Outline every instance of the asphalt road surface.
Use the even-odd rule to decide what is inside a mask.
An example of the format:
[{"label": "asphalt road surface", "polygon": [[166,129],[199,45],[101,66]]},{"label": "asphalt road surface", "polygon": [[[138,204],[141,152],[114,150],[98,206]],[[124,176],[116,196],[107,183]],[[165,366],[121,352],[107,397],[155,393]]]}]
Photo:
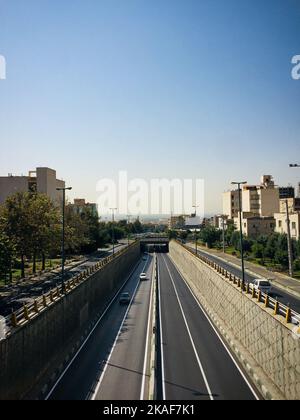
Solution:
[{"label": "asphalt road surface", "polygon": [[159,272],[158,286],[160,301],[160,318],[162,382],[162,399],[171,400],[253,400],[261,398],[256,390],[239,366],[210,322],[189,288],[166,253],[158,256]]},{"label": "asphalt road surface", "polygon": [[[99,320],[93,332],[75,358],[50,391],[46,398],[52,400],[79,400],[108,398],[113,399],[140,399],[142,387],[147,388],[147,378],[143,375],[144,369],[147,321],[150,298],[151,281],[139,282],[139,274],[145,270],[150,274],[152,267],[153,256],[149,256],[146,261],[141,260],[123,288],[116,296],[116,298]],[[119,305],[119,295],[123,292],[129,292],[134,298],[131,305]]]}]

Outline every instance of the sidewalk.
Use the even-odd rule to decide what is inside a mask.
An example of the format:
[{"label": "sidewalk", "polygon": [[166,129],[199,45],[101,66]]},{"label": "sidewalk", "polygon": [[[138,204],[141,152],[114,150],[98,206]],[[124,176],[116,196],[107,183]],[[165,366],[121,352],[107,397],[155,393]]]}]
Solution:
[{"label": "sidewalk", "polygon": [[[294,296],[300,299],[300,281],[278,272],[271,271],[263,267],[250,262],[245,261],[245,267],[248,274],[254,276],[258,278],[265,278],[270,280],[273,285]],[[236,257],[222,252],[214,249],[209,249],[203,246],[198,245],[199,249],[217,257],[230,264],[236,267],[241,268],[241,260]]]}]

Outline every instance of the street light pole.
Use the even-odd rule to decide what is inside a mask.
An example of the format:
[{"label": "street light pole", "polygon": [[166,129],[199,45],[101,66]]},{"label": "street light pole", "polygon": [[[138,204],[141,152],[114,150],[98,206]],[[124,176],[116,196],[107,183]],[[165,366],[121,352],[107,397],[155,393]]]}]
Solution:
[{"label": "street light pole", "polygon": [[62,286],[63,294],[65,291],[64,277],[65,273],[65,212],[66,190],[72,190],[72,187],[66,187],[62,188],[58,188],[55,190],[60,191],[62,191],[63,195],[62,212],[62,266],[61,270]]},{"label": "street light pole", "polygon": [[227,216],[223,215],[221,216],[222,218],[222,232],[223,248],[223,252],[225,255],[225,217]]},{"label": "street light pole", "polygon": [[288,200],[285,201],[286,205],[286,214],[287,220],[286,218],[287,230],[288,249],[289,265],[289,273],[290,277],[293,277],[293,255],[292,248],[291,231],[290,226],[289,207]]},{"label": "street light pole", "polygon": [[245,272],[244,255],[243,236],[242,217],[242,204],[241,189],[241,185],[244,185],[248,183],[245,181],[243,182],[232,182],[232,185],[236,185],[238,186],[239,196],[239,211],[240,231],[240,239],[241,251],[242,271],[242,290],[244,290],[245,282]]},{"label": "street light pole", "polygon": [[128,230],[127,234],[128,232],[128,247],[130,243],[129,240],[130,235],[129,231],[130,219],[130,215],[127,215]]},{"label": "street light pole", "polygon": [[[197,235],[197,231],[195,227],[195,252],[197,256],[198,250]],[[195,206],[191,206],[195,209],[195,219],[197,216],[197,208],[200,206],[198,205],[193,205]]]},{"label": "street light pole", "polygon": [[114,214],[115,216],[115,210],[116,212],[117,208],[110,208],[110,209],[112,212],[112,233],[113,249],[113,257],[115,253],[115,236],[114,225],[115,219]]}]

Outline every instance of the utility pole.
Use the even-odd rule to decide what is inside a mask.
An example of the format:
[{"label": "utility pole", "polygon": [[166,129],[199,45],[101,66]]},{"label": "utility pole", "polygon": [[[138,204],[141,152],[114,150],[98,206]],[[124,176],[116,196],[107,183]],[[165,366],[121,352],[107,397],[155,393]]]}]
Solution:
[{"label": "utility pole", "polygon": [[287,220],[286,218],[287,227],[287,231],[288,247],[289,265],[289,273],[290,277],[293,277],[293,255],[292,244],[291,235],[290,222],[289,211],[288,200],[286,200],[286,214]]},{"label": "utility pole", "polygon": [[227,217],[223,215],[221,216],[222,218],[222,232],[223,248],[223,252],[225,255],[225,217]]},{"label": "utility pole", "polygon": [[[198,253],[198,241],[197,234],[197,230],[195,227],[195,252],[197,256]],[[194,205],[193,207],[195,210],[195,219],[197,216],[197,207],[198,209],[199,205]]]},{"label": "utility pole", "polygon": [[243,236],[242,216],[242,208],[241,185],[245,185],[247,182],[243,181],[245,182],[232,182],[232,185],[236,185],[238,186],[239,196],[239,211],[240,231],[240,241],[241,251],[242,271],[242,290],[244,290],[245,282],[245,272],[244,255]]},{"label": "utility pole", "polygon": [[110,208],[110,209],[112,212],[112,234],[113,250],[113,257],[115,253],[115,232],[114,227],[115,219],[114,215],[115,217],[115,211],[118,209],[116,208]]},{"label": "utility pole", "polygon": [[128,215],[127,214],[127,218],[128,230],[127,228],[128,232],[127,231],[128,235],[128,247],[130,243],[129,242],[129,237],[130,233],[129,232],[130,218],[132,216]]},{"label": "utility pole", "polygon": [[65,187],[63,188],[56,188],[57,191],[62,191],[63,195],[62,210],[62,266],[61,270],[62,286],[63,294],[65,291],[64,277],[65,275],[65,203],[66,199],[65,198],[66,190],[72,190],[72,187]]}]

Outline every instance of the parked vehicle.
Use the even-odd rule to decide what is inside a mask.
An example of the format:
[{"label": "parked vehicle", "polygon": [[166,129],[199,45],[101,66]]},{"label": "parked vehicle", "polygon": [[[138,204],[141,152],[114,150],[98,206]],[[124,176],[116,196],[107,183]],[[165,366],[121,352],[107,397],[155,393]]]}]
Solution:
[{"label": "parked vehicle", "polygon": [[121,304],[129,304],[131,299],[130,293],[128,292],[124,292],[120,295],[119,302]]},{"label": "parked vehicle", "polygon": [[272,286],[270,282],[268,280],[264,279],[255,279],[252,284],[256,291],[260,291],[266,294],[271,294],[272,290]]}]

